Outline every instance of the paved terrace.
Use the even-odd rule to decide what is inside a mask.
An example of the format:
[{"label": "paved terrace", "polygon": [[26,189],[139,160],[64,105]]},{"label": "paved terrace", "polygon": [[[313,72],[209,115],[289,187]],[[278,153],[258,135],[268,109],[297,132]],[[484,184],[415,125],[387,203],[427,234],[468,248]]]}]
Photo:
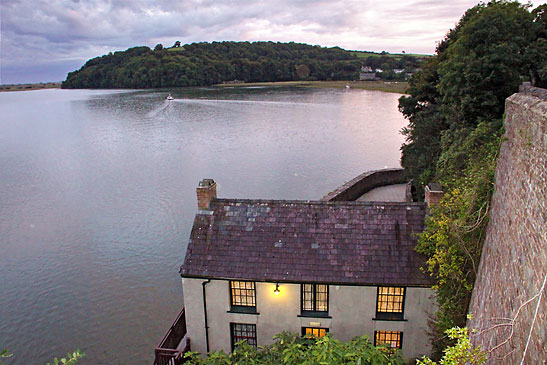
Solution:
[{"label": "paved terrace", "polygon": [[396,202],[405,202],[405,198],[406,184],[394,184],[375,188],[367,192],[357,199],[357,201],[373,201]]}]

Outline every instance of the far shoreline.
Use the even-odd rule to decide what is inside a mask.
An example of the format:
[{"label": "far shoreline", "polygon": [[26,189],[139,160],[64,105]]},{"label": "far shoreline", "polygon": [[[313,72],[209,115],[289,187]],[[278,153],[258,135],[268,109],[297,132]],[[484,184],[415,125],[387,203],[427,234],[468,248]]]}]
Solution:
[{"label": "far shoreline", "polygon": [[[318,88],[327,88],[346,89],[348,85],[350,89],[355,89],[387,92],[391,93],[404,94],[408,86],[408,82],[388,81],[285,81],[281,82],[257,82],[247,83],[243,82],[237,83],[223,83],[212,86],[223,88],[236,87],[254,87],[258,86],[269,87],[280,87],[284,86]],[[49,82],[45,83],[0,85],[0,92],[21,91],[28,91],[46,89],[61,89],[61,82]],[[170,88],[160,88],[163,89],[172,89]]]},{"label": "far shoreline", "polygon": [[225,83],[213,85],[217,87],[242,87],[265,86],[269,87],[278,86],[308,87],[313,88],[331,88],[344,89],[347,85],[351,89],[357,89],[375,91],[379,91],[402,94],[405,94],[408,84],[406,81],[402,82],[394,81],[345,81],[294,81],[272,82],[259,82],[247,83],[243,82],[239,83]]},{"label": "far shoreline", "polygon": [[11,84],[4,84],[0,85],[0,92],[19,91],[28,91],[46,89],[61,89],[61,82],[43,82],[41,83],[33,83]]}]

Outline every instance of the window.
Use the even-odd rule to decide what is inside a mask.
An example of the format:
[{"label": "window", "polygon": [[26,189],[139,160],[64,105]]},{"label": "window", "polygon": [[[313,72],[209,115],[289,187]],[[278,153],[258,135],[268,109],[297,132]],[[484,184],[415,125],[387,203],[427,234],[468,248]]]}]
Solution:
[{"label": "window", "polygon": [[328,285],[324,284],[301,284],[301,309],[302,315],[321,316],[326,316],[328,313]]},{"label": "window", "polygon": [[375,331],[375,335],[374,346],[380,345],[384,345],[391,348],[397,348],[402,349],[402,341],[403,333],[395,331]]},{"label": "window", "polygon": [[376,319],[397,320],[403,320],[404,309],[405,287],[378,287],[377,300]]},{"label": "window", "polygon": [[252,313],[256,313],[256,296],[255,283],[250,281],[230,281],[231,309],[232,311]]},{"label": "window", "polygon": [[312,335],[316,337],[322,337],[326,335],[329,331],[329,329],[328,328],[310,327],[302,327],[302,336],[308,335]]},{"label": "window", "polygon": [[249,345],[257,347],[256,326],[255,324],[230,323],[231,335],[231,341],[232,351],[234,350],[237,343],[245,339]]}]

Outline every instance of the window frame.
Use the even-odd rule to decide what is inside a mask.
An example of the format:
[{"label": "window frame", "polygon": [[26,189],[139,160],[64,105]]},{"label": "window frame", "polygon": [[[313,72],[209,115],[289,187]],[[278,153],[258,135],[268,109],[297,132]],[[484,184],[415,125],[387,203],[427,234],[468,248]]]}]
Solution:
[{"label": "window frame", "polygon": [[[250,323],[248,323],[230,322],[230,337],[232,353],[235,350],[237,342],[241,341],[243,336],[239,336],[239,340],[236,340],[235,332],[236,330],[236,326],[245,326],[248,328],[252,328],[251,333],[254,333],[254,337],[249,337],[248,335],[245,339],[250,346],[258,347],[257,335],[257,331],[256,324]],[[254,338],[254,343],[250,343],[248,339],[250,338]]]},{"label": "window frame", "polygon": [[[230,280],[228,281],[230,300],[230,312],[256,314],[257,310],[256,297],[257,299],[256,290],[256,282],[247,280]],[[234,304],[234,294],[232,290],[237,289],[241,290],[240,288],[233,288],[231,284],[236,282],[252,283],[253,288],[249,289],[245,288],[244,290],[252,290],[254,294],[253,299],[254,305],[242,305]],[[245,297],[250,297],[249,295],[245,295]]]},{"label": "window frame", "polygon": [[[407,288],[402,286],[377,286],[376,305],[376,312],[375,319],[381,320],[404,321],[404,314],[406,298]],[[380,311],[380,295],[386,295],[393,298],[398,297],[402,297],[401,308],[401,312],[392,312]],[[380,288],[395,288],[402,289],[403,291],[402,295],[380,294]]]},{"label": "window frame", "polygon": [[[316,327],[308,326],[304,326],[302,327],[301,328],[301,332],[303,337],[306,336],[306,329],[317,330],[325,330],[325,334],[322,336],[315,336],[318,338],[325,336],[328,332],[329,334],[329,328],[323,327]],[[313,332],[312,335],[314,335]]]},{"label": "window frame", "polygon": [[[397,349],[402,350],[403,342],[403,331],[389,331],[375,330],[374,333],[374,346],[377,346],[381,344],[385,346],[390,349]],[[399,345],[395,347],[387,346],[389,344],[382,342],[378,343],[377,338],[378,333],[383,333],[392,335],[394,334],[398,334],[398,341]]]},{"label": "window frame", "polygon": [[[302,283],[300,286],[300,302],[301,316],[308,317],[328,317],[329,309],[330,294],[329,285],[325,283]],[[320,285],[324,285],[326,288],[326,310],[317,310],[317,287]],[[312,285],[312,293],[313,299],[312,297],[313,310],[304,310],[304,291],[305,285]]]}]

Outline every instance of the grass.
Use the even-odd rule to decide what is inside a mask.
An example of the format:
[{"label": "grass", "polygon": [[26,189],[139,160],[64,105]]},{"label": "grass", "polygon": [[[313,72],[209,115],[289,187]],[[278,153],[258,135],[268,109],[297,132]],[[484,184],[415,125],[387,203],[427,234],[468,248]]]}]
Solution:
[{"label": "grass", "polygon": [[60,82],[49,82],[47,83],[22,84],[12,84],[0,85],[0,92],[7,91],[25,91],[43,89],[58,88],[62,87]]},{"label": "grass", "polygon": [[401,60],[405,55],[408,56],[418,58],[425,58],[430,57],[430,55],[422,54],[404,53],[406,54],[400,53],[388,53],[384,54],[372,52],[360,51],[350,51],[351,53],[355,55],[360,59],[365,59],[369,57],[385,57],[392,58],[396,60]]},{"label": "grass", "polygon": [[220,84],[215,86],[226,87],[238,87],[261,86],[287,86],[300,87],[323,88],[345,88],[347,84],[353,89],[359,89],[404,94],[407,87],[407,82],[370,81],[289,81],[285,82],[265,82],[249,83],[227,84]]}]

